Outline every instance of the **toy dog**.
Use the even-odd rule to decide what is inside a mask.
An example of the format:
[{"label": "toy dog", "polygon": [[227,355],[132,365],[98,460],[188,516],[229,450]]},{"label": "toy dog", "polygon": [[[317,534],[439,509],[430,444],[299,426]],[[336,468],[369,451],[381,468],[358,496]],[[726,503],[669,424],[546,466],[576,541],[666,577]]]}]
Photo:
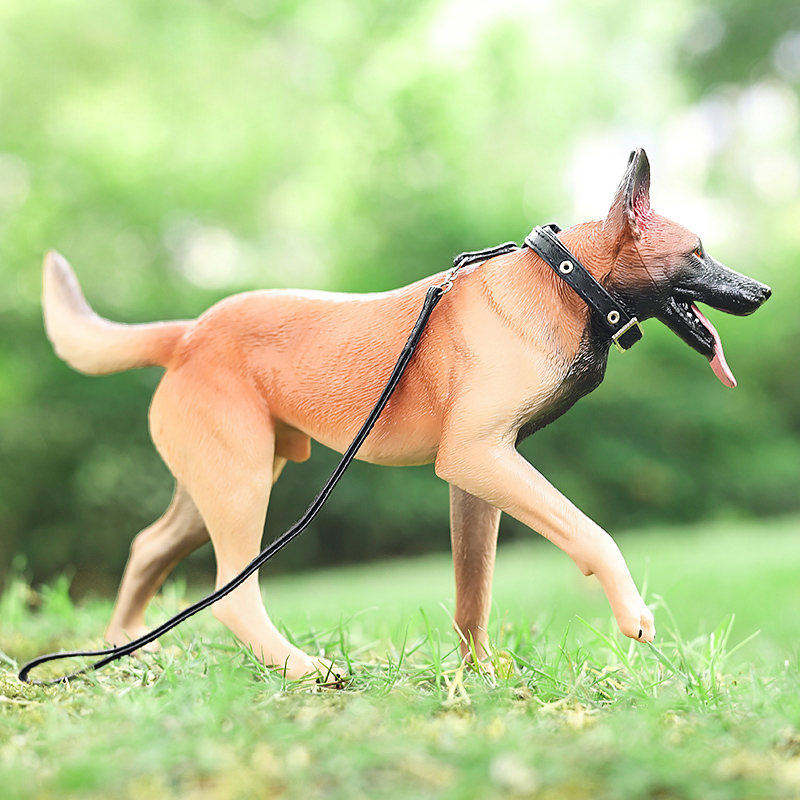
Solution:
[{"label": "toy dog", "polygon": [[[386,293],[354,295],[301,291],[253,291],[225,298],[195,320],[125,326],[105,320],[91,310],[67,261],[52,250],[45,255],[43,303],[46,329],[57,354],[77,370],[94,375],[153,365],[166,369],[150,408],[150,436],[176,480],[175,496],[165,515],[135,538],[105,638],[118,645],[145,632],[144,610],[176,563],[210,539],[216,553],[218,587],[226,583],[258,554],[271,490],[287,461],[302,462],[309,458],[311,438],[342,452],[382,389],[430,285],[443,279],[442,274]],[[472,646],[480,661],[490,657],[487,629],[499,517],[504,510],[563,549],[585,575],[597,575],[623,634],[636,640],[653,641],[654,621],[613,539],[562,495],[516,451],[517,442],[553,421],[602,381],[611,342],[586,305],[532,249],[522,248],[463,269],[435,312],[408,370],[357,457],[376,464],[416,465],[434,462],[436,474],[450,484],[451,530],[456,586],[455,621],[466,657]],[[752,313],[770,294],[770,288],[726,268],[707,254],[696,235],[650,209],[648,157],[639,149],[631,157],[606,219],[578,224],[560,233],[560,240],[612,296],[640,319],[659,318],[709,361],[724,385],[736,385],[715,330],[694,304],[696,300],[737,316]],[[266,614],[256,574],[213,607],[215,615],[264,662],[292,679],[340,673],[328,660],[303,653],[283,637]]]}]

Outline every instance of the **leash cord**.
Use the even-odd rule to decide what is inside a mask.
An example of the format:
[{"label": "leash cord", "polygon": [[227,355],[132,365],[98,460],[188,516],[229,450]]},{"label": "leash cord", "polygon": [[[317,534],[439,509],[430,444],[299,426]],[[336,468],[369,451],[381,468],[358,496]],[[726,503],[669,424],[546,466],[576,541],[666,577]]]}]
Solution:
[{"label": "leash cord", "polygon": [[[32,660],[23,666],[18,675],[20,681],[36,685],[49,685],[67,682],[73,678],[98,669],[122,657],[130,654],[158,638],[190,617],[211,605],[234,590],[304,530],[316,516],[341,478],[379,418],[409,364],[431,315],[439,301],[452,285],[451,280],[428,289],[422,309],[381,395],[360,429],[317,496],[300,519],[270,544],[247,566],[234,578],[217,590],[188,607],[146,634],[123,645],[96,651],[77,651],[47,654]],[[32,670],[51,661],[83,657],[99,657],[98,661],[76,672],[50,680],[33,680],[28,676]]]}]

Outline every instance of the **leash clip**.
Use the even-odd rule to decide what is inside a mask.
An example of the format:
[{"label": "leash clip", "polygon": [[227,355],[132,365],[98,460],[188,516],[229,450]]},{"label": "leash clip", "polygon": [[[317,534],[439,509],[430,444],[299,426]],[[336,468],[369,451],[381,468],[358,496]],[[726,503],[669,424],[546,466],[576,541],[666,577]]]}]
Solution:
[{"label": "leash clip", "polygon": [[497,256],[506,254],[519,249],[515,242],[510,241],[503,244],[478,251],[470,251],[462,253],[455,257],[452,268],[446,273],[444,282],[437,286],[442,292],[442,294],[449,292],[460,269],[465,266],[480,262],[483,262]]},{"label": "leash clip", "polygon": [[445,276],[445,280],[435,288],[441,289],[442,294],[448,293],[452,288],[459,269],[460,271],[461,264],[460,264],[449,269]]}]

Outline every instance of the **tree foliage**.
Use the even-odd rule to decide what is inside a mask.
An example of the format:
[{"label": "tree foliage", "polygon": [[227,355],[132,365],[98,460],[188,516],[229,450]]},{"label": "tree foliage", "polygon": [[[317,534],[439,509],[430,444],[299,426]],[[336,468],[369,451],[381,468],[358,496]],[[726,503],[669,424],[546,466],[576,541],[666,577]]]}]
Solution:
[{"label": "tree foliage", "polygon": [[[123,321],[192,317],[232,291],[283,285],[363,292],[391,288],[446,268],[455,253],[523,237],[534,224],[557,219],[562,225],[604,214],[632,146],[645,145],[652,157],[654,206],[701,232],[708,249],[727,264],[773,285],[775,297],[751,320],[715,317],[741,388],[725,391],[703,361],[657,322],[648,323],[644,343],[623,358],[613,355],[606,383],[561,420],[523,445],[526,456],[571,498],[610,530],[665,521],[784,513],[800,508],[800,380],[797,365],[800,233],[799,158],[800,13],[791,5],[719,0],[699,10],[684,0],[655,4],[592,3],[468,4],[427,0],[333,0],[262,2],[33,0],[0,6],[0,433],[0,558],[23,552],[37,578],[72,564],[89,581],[120,570],[130,536],[162,512],[169,499],[172,481],[147,440],[146,407],[160,374],[148,370],[102,378],[79,377],[54,357],[42,331],[39,306],[41,254],[56,247],[74,263],[89,299],[102,314]],[[428,469],[387,470],[357,464],[316,525],[280,562],[284,566],[352,560],[446,546],[446,490]],[[275,532],[300,514],[334,459],[319,446],[310,464],[288,468],[274,497],[267,529]]]}]

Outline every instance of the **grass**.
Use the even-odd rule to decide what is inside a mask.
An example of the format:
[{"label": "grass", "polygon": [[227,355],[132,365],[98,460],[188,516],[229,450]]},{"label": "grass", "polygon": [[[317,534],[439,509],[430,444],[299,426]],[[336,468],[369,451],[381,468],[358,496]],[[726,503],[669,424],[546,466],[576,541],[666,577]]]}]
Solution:
[{"label": "grass", "polygon": [[[703,530],[664,531],[625,537],[620,543],[638,580],[646,577],[659,628],[656,646],[640,646],[616,635],[603,595],[554,548],[538,542],[500,548],[492,628],[500,674],[494,680],[462,668],[450,626],[452,581],[447,557],[434,557],[264,580],[267,607],[304,648],[324,652],[349,667],[353,678],[345,690],[311,692],[269,674],[205,612],[167,636],[161,653],[126,660],[66,686],[43,688],[19,684],[14,676],[21,662],[47,650],[97,645],[111,605],[104,599],[72,604],[66,577],[34,593],[17,572],[0,600],[0,793],[5,798],[363,798],[703,798],[800,798],[800,619],[798,615],[800,544],[797,519],[760,524],[725,525]],[[186,603],[184,587],[173,581],[158,600],[152,621],[160,620]]]}]

